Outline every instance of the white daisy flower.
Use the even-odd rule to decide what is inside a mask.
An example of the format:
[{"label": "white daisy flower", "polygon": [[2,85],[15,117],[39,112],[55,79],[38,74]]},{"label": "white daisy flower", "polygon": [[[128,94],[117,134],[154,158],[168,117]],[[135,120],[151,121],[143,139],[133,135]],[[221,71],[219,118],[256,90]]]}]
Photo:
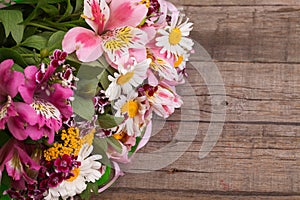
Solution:
[{"label": "white daisy flower", "polygon": [[77,161],[81,162],[81,164],[79,168],[75,168],[72,172],[74,173],[74,176],[67,180],[64,180],[61,184],[54,188],[50,188],[47,193],[45,197],[46,200],[57,200],[61,197],[62,199],[66,199],[74,196],[81,193],[85,190],[87,186],[86,182],[94,182],[99,179],[102,175],[102,174],[99,169],[101,168],[101,163],[96,160],[101,160],[102,156],[100,155],[96,155],[88,156],[92,153],[93,147],[92,145],[84,144],[79,152]]},{"label": "white daisy flower", "polygon": [[121,95],[119,100],[115,103],[114,107],[117,111],[115,115],[115,116],[119,117],[123,116],[127,117],[124,123],[121,128],[126,130],[128,135],[131,136],[140,136],[141,132],[141,127],[145,121],[144,119],[144,115],[149,106],[148,107],[142,102],[146,100],[146,98],[144,97],[138,97],[138,93],[134,92],[133,92],[127,96]]},{"label": "white daisy flower", "polygon": [[194,44],[192,40],[186,36],[189,36],[193,23],[187,21],[190,19],[188,19],[184,22],[182,22],[183,18],[182,14],[179,17],[177,12],[172,14],[171,25],[166,27],[165,29],[160,29],[159,28],[158,33],[162,35],[162,36],[156,38],[156,44],[158,47],[162,47],[161,51],[159,52],[162,54],[166,52],[167,52],[167,57],[170,58],[172,54],[175,55],[182,55],[186,53],[187,51],[191,51]]},{"label": "white daisy flower", "polygon": [[146,74],[148,69],[151,62],[151,59],[147,59],[130,67],[128,68],[130,69],[125,69],[121,66],[118,67],[119,71],[119,73],[114,73],[114,77],[112,76],[108,76],[108,78],[111,82],[105,93],[107,97],[108,97],[110,101],[114,100],[120,97],[122,91],[125,94],[129,94],[133,89],[138,87],[139,85],[143,83],[143,82],[147,76]]}]

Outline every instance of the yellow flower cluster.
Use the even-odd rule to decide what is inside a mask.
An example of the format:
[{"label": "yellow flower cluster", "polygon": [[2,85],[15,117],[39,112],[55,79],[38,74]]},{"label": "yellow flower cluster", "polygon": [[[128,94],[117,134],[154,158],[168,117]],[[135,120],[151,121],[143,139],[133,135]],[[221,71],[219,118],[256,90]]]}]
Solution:
[{"label": "yellow flower cluster", "polygon": [[73,155],[77,156],[83,144],[83,142],[81,138],[79,136],[79,129],[74,127],[71,127],[66,130],[62,130],[61,137],[61,141],[62,139],[63,143],[57,142],[54,143],[53,147],[50,148],[44,151],[44,158],[48,161],[50,161],[62,156],[65,154],[69,155]]}]

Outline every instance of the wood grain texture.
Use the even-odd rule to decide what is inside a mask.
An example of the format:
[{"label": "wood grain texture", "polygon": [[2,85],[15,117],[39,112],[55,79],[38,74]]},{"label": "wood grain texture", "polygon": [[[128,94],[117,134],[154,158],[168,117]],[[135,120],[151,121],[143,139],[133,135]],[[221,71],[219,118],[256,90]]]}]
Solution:
[{"label": "wood grain texture", "polygon": [[[187,84],[178,87],[178,93],[182,95],[185,103],[183,110],[178,110],[166,121],[155,118],[153,136],[148,144],[141,152],[145,154],[157,151],[170,143],[180,143],[189,147],[178,160],[159,170],[146,173],[129,173],[122,177],[109,189],[103,193],[93,197],[93,199],[155,199],[159,200],[206,199],[300,199],[300,55],[300,2],[296,0],[200,0],[173,0],[174,3],[181,3],[186,13],[194,23],[193,37],[211,56],[212,60],[205,59],[200,56],[193,56],[192,60],[196,65],[189,64],[188,71],[189,75]],[[199,150],[207,133],[210,123],[222,123],[211,119],[212,115],[219,115],[224,108],[226,112],[226,118],[221,136],[212,151],[203,159],[199,159]],[[223,79],[226,94],[210,93],[208,87],[218,87],[218,85],[206,85],[202,74],[196,68],[205,69],[213,64],[217,66]],[[189,136],[195,133],[195,126],[197,135],[194,140],[186,139],[174,140],[175,134]],[[211,101],[217,95],[225,97],[225,101]]]}]

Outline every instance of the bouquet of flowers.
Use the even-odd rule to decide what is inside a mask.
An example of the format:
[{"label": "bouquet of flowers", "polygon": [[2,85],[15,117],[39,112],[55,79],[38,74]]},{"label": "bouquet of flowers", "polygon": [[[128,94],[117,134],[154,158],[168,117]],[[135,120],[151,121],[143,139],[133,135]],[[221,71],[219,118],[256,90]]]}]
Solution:
[{"label": "bouquet of flowers", "polygon": [[193,25],[173,4],[165,0],[19,0],[5,1],[0,0],[0,160],[0,199],[68,199],[79,195],[83,199],[89,199],[91,193],[103,192],[122,174],[118,163],[128,163],[136,152],[146,144],[151,134],[151,121],[153,112],[162,118],[167,118],[183,103],[180,96],[176,94],[175,87],[184,82],[186,63],[192,50],[193,41],[188,37]]}]

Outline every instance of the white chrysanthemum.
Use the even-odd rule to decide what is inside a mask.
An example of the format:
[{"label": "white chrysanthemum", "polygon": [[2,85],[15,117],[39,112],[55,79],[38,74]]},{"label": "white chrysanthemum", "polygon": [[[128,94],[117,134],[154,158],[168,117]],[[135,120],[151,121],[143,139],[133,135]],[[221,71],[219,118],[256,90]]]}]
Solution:
[{"label": "white chrysanthemum", "polygon": [[115,103],[114,107],[117,111],[115,115],[119,117],[123,116],[127,117],[124,123],[122,128],[125,128],[126,131],[129,136],[140,136],[141,132],[140,127],[144,122],[144,115],[146,111],[149,108],[142,103],[147,98],[143,97],[138,97],[138,95],[135,91],[127,96],[121,95],[119,100]]},{"label": "white chrysanthemum", "polygon": [[175,55],[182,55],[186,53],[187,51],[191,51],[194,44],[192,40],[186,36],[189,36],[193,23],[187,21],[190,19],[188,19],[182,23],[183,17],[184,16],[180,16],[176,13],[172,15],[171,25],[166,27],[165,29],[160,29],[159,28],[158,33],[162,35],[162,36],[156,38],[156,44],[158,47],[162,47],[160,53],[164,53],[167,52],[167,57],[170,58],[172,54]]},{"label": "white chrysanthemum", "polygon": [[136,88],[141,84],[142,84],[146,77],[147,70],[149,67],[151,60],[147,59],[143,61],[134,65],[128,69],[125,69],[121,66],[119,66],[119,73],[114,73],[114,77],[112,76],[108,76],[108,78],[111,82],[111,83],[107,89],[105,95],[110,98],[108,99],[111,101],[116,99],[120,97],[122,91],[125,94],[129,94],[132,90]]},{"label": "white chrysanthemum", "polygon": [[50,188],[47,193],[45,199],[48,200],[57,200],[61,197],[62,199],[66,199],[70,197],[72,197],[83,192],[86,188],[87,187],[86,182],[94,182],[99,179],[102,175],[100,171],[101,163],[96,160],[101,160],[102,156],[100,155],[93,155],[89,157],[94,147],[87,144],[84,144],[79,152],[77,161],[81,162],[81,164],[79,168],[75,168],[72,172],[76,175],[75,176],[70,178],[70,179],[63,181],[61,184],[54,188]]}]

